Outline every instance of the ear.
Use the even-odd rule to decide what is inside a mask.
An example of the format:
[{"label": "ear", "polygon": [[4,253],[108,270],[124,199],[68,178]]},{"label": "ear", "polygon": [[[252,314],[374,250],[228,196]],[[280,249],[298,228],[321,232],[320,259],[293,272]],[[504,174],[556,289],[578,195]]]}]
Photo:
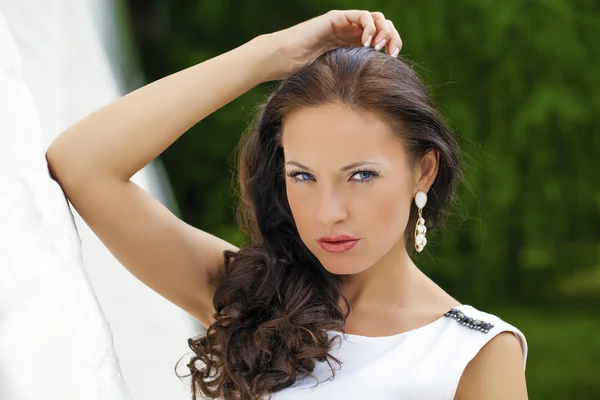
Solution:
[{"label": "ear", "polygon": [[420,191],[427,193],[432,185],[437,175],[439,166],[439,152],[436,150],[430,150],[425,153],[419,161],[415,169],[415,192]]}]

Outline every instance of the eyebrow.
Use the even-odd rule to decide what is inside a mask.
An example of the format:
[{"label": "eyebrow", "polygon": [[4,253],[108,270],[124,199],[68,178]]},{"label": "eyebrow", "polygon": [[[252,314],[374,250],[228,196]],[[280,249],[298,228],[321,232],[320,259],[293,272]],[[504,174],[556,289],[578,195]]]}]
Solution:
[{"label": "eyebrow", "polygon": [[[374,162],[366,161],[360,161],[350,164],[349,164],[341,168],[340,171],[345,172],[352,169],[356,168],[360,166],[369,165],[381,165],[379,164]],[[286,165],[292,165],[305,170],[312,172],[312,170],[308,167],[303,165],[303,164],[293,161],[288,161],[290,162],[286,162]]]}]

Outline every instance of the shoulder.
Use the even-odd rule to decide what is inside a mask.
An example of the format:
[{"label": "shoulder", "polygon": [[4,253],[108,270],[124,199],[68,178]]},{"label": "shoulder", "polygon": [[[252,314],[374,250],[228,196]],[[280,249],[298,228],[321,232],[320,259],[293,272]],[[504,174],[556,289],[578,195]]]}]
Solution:
[{"label": "shoulder", "polygon": [[477,331],[475,324],[468,324],[463,328],[472,330],[480,335],[474,345],[473,357],[469,360],[461,376],[456,393],[456,398],[460,400],[481,399],[490,400],[511,398],[512,399],[527,399],[527,394],[525,378],[525,369],[527,353],[527,343],[524,335],[520,330],[495,315],[478,310],[471,306],[461,306],[457,308],[462,312],[465,318],[485,323],[489,329]]}]

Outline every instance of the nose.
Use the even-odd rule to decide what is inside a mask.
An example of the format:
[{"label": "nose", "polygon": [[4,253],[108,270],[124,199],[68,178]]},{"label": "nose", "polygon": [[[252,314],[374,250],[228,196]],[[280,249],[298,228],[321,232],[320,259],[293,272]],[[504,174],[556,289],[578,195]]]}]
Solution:
[{"label": "nose", "polygon": [[318,208],[317,217],[320,223],[326,226],[331,226],[339,222],[346,220],[348,216],[346,205],[345,207],[343,196],[331,190],[327,190],[321,194]]}]

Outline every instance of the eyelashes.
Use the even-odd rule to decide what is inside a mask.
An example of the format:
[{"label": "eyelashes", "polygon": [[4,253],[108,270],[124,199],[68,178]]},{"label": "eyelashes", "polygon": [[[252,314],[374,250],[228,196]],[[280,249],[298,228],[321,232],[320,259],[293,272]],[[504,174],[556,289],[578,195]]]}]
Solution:
[{"label": "eyelashes", "polygon": [[[381,172],[380,170],[368,168],[360,168],[349,172],[348,177],[351,182],[362,183],[367,183],[371,182],[379,176]],[[291,169],[284,174],[291,179],[293,183],[307,183],[314,180],[316,181],[312,174],[302,170],[296,169]],[[350,179],[353,177],[362,174],[364,178],[362,179]]]}]

